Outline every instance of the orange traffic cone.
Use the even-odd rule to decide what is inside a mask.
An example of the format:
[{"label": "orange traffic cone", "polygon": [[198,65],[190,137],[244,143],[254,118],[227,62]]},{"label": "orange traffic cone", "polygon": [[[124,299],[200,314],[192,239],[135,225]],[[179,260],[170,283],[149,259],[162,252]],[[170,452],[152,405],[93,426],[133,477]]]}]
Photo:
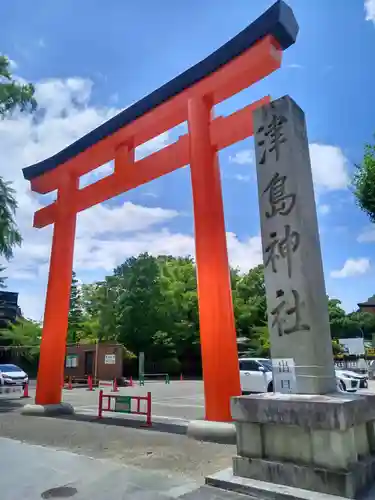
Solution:
[{"label": "orange traffic cone", "polygon": [[24,386],[23,391],[23,396],[22,394],[21,398],[27,398],[31,397],[29,395],[28,383],[27,382]]},{"label": "orange traffic cone", "polygon": [[111,392],[118,392],[119,390],[117,384],[117,380],[118,379],[114,378],[113,385],[113,391]]}]

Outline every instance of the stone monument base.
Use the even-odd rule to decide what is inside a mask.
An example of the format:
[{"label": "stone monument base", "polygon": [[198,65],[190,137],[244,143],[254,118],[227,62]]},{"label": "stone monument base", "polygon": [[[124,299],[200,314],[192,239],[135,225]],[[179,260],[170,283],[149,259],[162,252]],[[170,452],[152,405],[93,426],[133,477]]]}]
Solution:
[{"label": "stone monument base", "polygon": [[232,399],[232,415],[236,425],[237,435],[237,455],[233,460],[233,472],[235,476],[350,498],[356,498],[367,491],[375,481],[375,395],[370,393],[357,394],[337,393],[326,395],[308,395],[267,393],[258,395],[236,397]]}]

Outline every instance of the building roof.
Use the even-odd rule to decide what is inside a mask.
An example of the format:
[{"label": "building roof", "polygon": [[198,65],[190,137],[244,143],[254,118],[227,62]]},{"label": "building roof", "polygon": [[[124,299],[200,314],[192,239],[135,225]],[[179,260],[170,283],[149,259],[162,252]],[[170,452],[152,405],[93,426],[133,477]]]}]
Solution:
[{"label": "building roof", "polygon": [[362,303],[358,303],[358,307],[375,307],[375,296],[371,296],[367,301]]},{"label": "building roof", "polygon": [[236,57],[242,54],[267,35],[272,35],[278,42],[283,51],[295,42],[299,28],[291,8],[283,0],[279,0],[246,28],[206,58],[189,69],[121,112],[103,124],[53,156],[23,169],[24,178],[30,181],[56,168],[60,165],[77,156],[94,145],[140,117],[198,82],[213,73]]}]

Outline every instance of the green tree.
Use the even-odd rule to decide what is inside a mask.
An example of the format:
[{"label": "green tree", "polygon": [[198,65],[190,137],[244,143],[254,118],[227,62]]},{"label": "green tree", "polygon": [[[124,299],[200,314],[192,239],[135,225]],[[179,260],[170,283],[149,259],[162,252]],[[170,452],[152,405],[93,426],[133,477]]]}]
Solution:
[{"label": "green tree", "polygon": [[78,285],[78,281],[75,273],[73,270],[72,276],[72,280],[70,296],[70,306],[68,318],[68,332],[67,339],[68,343],[76,343],[80,338],[80,332],[82,328],[83,318],[82,305],[82,301],[80,291]]},{"label": "green tree", "polygon": [[42,331],[41,325],[37,322],[25,319],[20,319],[13,324],[9,324],[7,328],[0,330],[0,339],[2,339],[1,344],[13,347],[24,347],[20,351],[26,358],[30,359],[34,358],[39,354]]},{"label": "green tree", "polygon": [[[10,64],[9,60],[6,56],[0,55],[0,117],[4,118],[10,115],[16,108],[22,112],[35,110],[36,106],[36,101],[34,97],[35,90],[32,84],[23,84],[15,81],[12,77],[10,70]],[[4,257],[8,261],[13,255],[13,248],[21,244],[22,239],[16,225],[14,217],[17,207],[15,192],[11,186],[11,184],[0,177],[0,255]],[[0,277],[0,286],[2,289],[5,285],[4,281],[6,277]],[[0,272],[3,272],[5,268],[1,265]]]},{"label": "green tree", "polygon": [[255,326],[253,329],[253,333],[252,337],[249,342],[248,348],[250,353],[254,356],[261,357],[270,357],[270,342],[268,326],[269,325],[265,324],[261,326]]},{"label": "green tree", "polygon": [[116,313],[118,340],[134,353],[145,352],[152,358],[153,337],[158,332],[166,332],[169,320],[165,313],[164,298],[161,290],[160,269],[156,258],[145,253],[136,257],[131,257],[115,269],[114,275],[117,280],[117,289],[118,297],[116,301],[117,309]]},{"label": "green tree", "polygon": [[341,301],[337,299],[329,299],[328,302],[329,318],[332,338],[346,338],[363,336],[363,337],[371,340],[372,336],[372,333],[375,333],[375,315],[365,312],[358,311],[347,314],[341,305]]},{"label": "green tree", "polygon": [[175,354],[180,361],[186,363],[189,359],[197,361],[200,357],[199,321],[196,272],[193,258],[187,257],[176,258],[169,256],[158,257],[158,261],[160,268],[161,280],[161,291],[164,299],[162,305],[165,328],[168,333],[168,337],[164,337],[166,349],[169,349],[169,356]]},{"label": "green tree", "polygon": [[[15,220],[15,213],[18,205],[15,196],[15,192],[9,182],[5,182],[0,176],[0,253],[6,260],[10,260],[13,256],[13,250],[15,246],[19,246],[22,242],[22,238],[17,228]],[[4,277],[0,281],[0,286],[4,286]],[[3,272],[5,268],[1,265],[0,272]]]},{"label": "green tree", "polygon": [[368,340],[372,340],[372,336],[375,332],[375,315],[368,312],[357,311],[350,313],[347,316],[350,327],[349,334],[345,337],[351,337],[349,336],[357,337],[362,336]]},{"label": "green tree", "polygon": [[356,168],[353,180],[354,194],[358,205],[368,216],[371,222],[375,222],[375,145],[371,144],[366,144],[365,146],[363,159],[360,165],[356,165]]},{"label": "green tree", "polygon": [[332,339],[332,343],[333,355],[335,356],[342,353],[343,352],[343,348],[339,342],[338,339]]},{"label": "green tree", "polygon": [[232,271],[232,286],[235,285],[232,291],[237,332],[238,336],[242,336],[251,338],[255,327],[262,327],[265,323],[267,319],[267,310],[266,295],[264,279],[264,270],[263,265],[259,265],[243,275],[238,274],[234,280],[234,274]]},{"label": "green tree", "polygon": [[11,113],[16,109],[18,109],[22,112],[27,111],[35,111],[37,104],[34,97],[35,91],[34,86],[30,83],[23,84],[18,82],[13,79],[10,70],[10,61],[6,56],[0,55],[0,117],[5,117]]},{"label": "green tree", "polygon": [[[254,333],[253,338],[250,340],[248,348],[248,355],[254,357],[270,357],[270,342],[268,325],[264,324],[263,326],[255,327],[253,331]],[[337,339],[332,339],[332,351],[334,355],[342,352],[342,349]]]},{"label": "green tree", "polygon": [[[115,269],[112,275],[106,277],[103,281],[83,286],[81,295],[83,316],[79,336],[80,341],[89,342],[108,340],[122,343],[132,356],[143,350],[146,354],[146,360],[152,360],[154,369],[158,361],[163,362],[163,371],[176,370],[181,363],[183,367],[194,365],[197,373],[200,366],[200,342],[196,270],[193,258],[177,258],[165,255],[154,258],[146,253],[129,259]],[[238,269],[231,269],[230,274],[237,331],[237,336],[247,338],[246,346],[250,356],[270,356],[270,346],[267,323],[267,309],[263,266],[259,266],[242,275]],[[371,336],[371,332],[375,332],[375,316],[359,312],[347,314],[338,299],[330,298],[328,304],[332,339],[358,336],[363,331],[365,336]],[[337,341],[333,340],[332,344],[335,354],[341,350]]]},{"label": "green tree", "polygon": [[328,301],[328,308],[330,325],[331,335],[332,338],[343,338],[349,335],[350,329],[350,323],[348,320],[347,315],[345,311],[341,306],[341,301],[337,299],[329,298]]}]

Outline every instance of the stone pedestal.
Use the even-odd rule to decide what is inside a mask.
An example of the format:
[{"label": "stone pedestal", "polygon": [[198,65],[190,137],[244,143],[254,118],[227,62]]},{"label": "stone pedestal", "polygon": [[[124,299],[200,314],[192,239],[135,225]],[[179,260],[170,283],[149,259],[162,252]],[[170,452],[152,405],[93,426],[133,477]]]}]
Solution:
[{"label": "stone pedestal", "polygon": [[258,395],[237,397],[232,399],[232,414],[237,430],[237,455],[233,460],[233,474],[237,476],[329,494],[352,498],[356,498],[367,490],[374,481],[375,475],[375,394],[353,394],[337,393],[329,395],[310,395],[269,393]]}]

